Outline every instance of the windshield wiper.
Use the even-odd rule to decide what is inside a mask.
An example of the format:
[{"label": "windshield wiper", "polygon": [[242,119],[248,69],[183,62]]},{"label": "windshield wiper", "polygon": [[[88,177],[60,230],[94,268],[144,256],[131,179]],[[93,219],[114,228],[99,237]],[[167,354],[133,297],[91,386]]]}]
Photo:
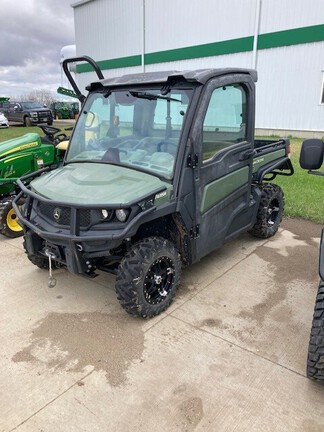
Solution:
[{"label": "windshield wiper", "polygon": [[145,92],[129,91],[130,94],[134,97],[146,99],[151,100],[163,99],[163,100],[180,102],[181,104],[181,100],[174,98],[154,94]]}]

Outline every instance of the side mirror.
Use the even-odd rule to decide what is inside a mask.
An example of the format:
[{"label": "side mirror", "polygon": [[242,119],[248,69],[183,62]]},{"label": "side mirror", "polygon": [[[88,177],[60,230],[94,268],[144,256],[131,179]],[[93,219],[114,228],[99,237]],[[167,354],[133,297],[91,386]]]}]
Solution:
[{"label": "side mirror", "polygon": [[98,127],[98,123],[96,115],[92,112],[88,112],[87,115],[85,125],[86,128]]},{"label": "side mirror", "polygon": [[308,139],[303,142],[300,155],[300,160],[299,160],[301,168],[309,170],[317,170],[322,166],[324,158],[324,142],[319,139]]}]

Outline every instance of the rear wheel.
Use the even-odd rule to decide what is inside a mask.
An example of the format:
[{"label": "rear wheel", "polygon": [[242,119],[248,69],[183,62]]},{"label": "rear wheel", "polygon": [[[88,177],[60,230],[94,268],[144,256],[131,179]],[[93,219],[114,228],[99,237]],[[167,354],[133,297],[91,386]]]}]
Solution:
[{"label": "rear wheel", "polygon": [[9,197],[4,199],[0,203],[0,230],[1,234],[11,238],[15,238],[23,235],[23,227],[19,224],[17,216],[13,208],[12,203],[14,197]]},{"label": "rear wheel", "polygon": [[317,296],[315,304],[314,312],[311,331],[309,344],[307,364],[307,377],[313,380],[315,380],[323,384],[324,384],[324,281],[322,280],[319,285]]},{"label": "rear wheel", "polygon": [[178,252],[171,241],[158,237],[149,237],[138,242],[126,255],[119,266],[116,281],[116,287],[117,297],[121,305],[129,314],[148,318],[159,314],[167,308],[171,303],[173,299],[180,280],[181,270],[181,260]]},{"label": "rear wheel", "polygon": [[284,194],[282,190],[279,186],[269,183],[261,186],[262,192],[261,198],[259,206],[255,225],[249,230],[249,233],[256,237],[261,238],[268,238],[274,235],[278,230],[280,224],[282,220],[284,208]]}]

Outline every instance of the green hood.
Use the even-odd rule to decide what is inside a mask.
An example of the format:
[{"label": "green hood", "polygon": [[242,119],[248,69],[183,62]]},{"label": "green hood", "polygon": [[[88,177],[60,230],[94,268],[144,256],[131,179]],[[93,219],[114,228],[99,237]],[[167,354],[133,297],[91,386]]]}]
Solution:
[{"label": "green hood", "polygon": [[158,177],[131,169],[115,165],[100,164],[94,163],[75,163],[59,168],[37,178],[31,182],[31,186],[32,190],[44,197],[57,201],[69,203],[110,204],[125,204],[146,195],[162,186],[170,187],[170,185],[161,181]]},{"label": "green hood", "polygon": [[33,151],[37,148],[41,146],[40,134],[35,133],[29,133],[22,136],[9,140],[0,143],[0,158],[10,156],[18,152],[27,151]]}]

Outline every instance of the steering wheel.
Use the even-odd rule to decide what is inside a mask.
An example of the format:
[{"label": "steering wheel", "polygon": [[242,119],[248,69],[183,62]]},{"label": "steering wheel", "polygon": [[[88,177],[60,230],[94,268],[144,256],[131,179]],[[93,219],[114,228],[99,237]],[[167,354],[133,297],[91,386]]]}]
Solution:
[{"label": "steering wheel", "polygon": [[64,133],[59,133],[61,134],[56,135],[54,138],[55,145],[59,144],[61,141],[68,140],[71,138],[69,137]]}]

